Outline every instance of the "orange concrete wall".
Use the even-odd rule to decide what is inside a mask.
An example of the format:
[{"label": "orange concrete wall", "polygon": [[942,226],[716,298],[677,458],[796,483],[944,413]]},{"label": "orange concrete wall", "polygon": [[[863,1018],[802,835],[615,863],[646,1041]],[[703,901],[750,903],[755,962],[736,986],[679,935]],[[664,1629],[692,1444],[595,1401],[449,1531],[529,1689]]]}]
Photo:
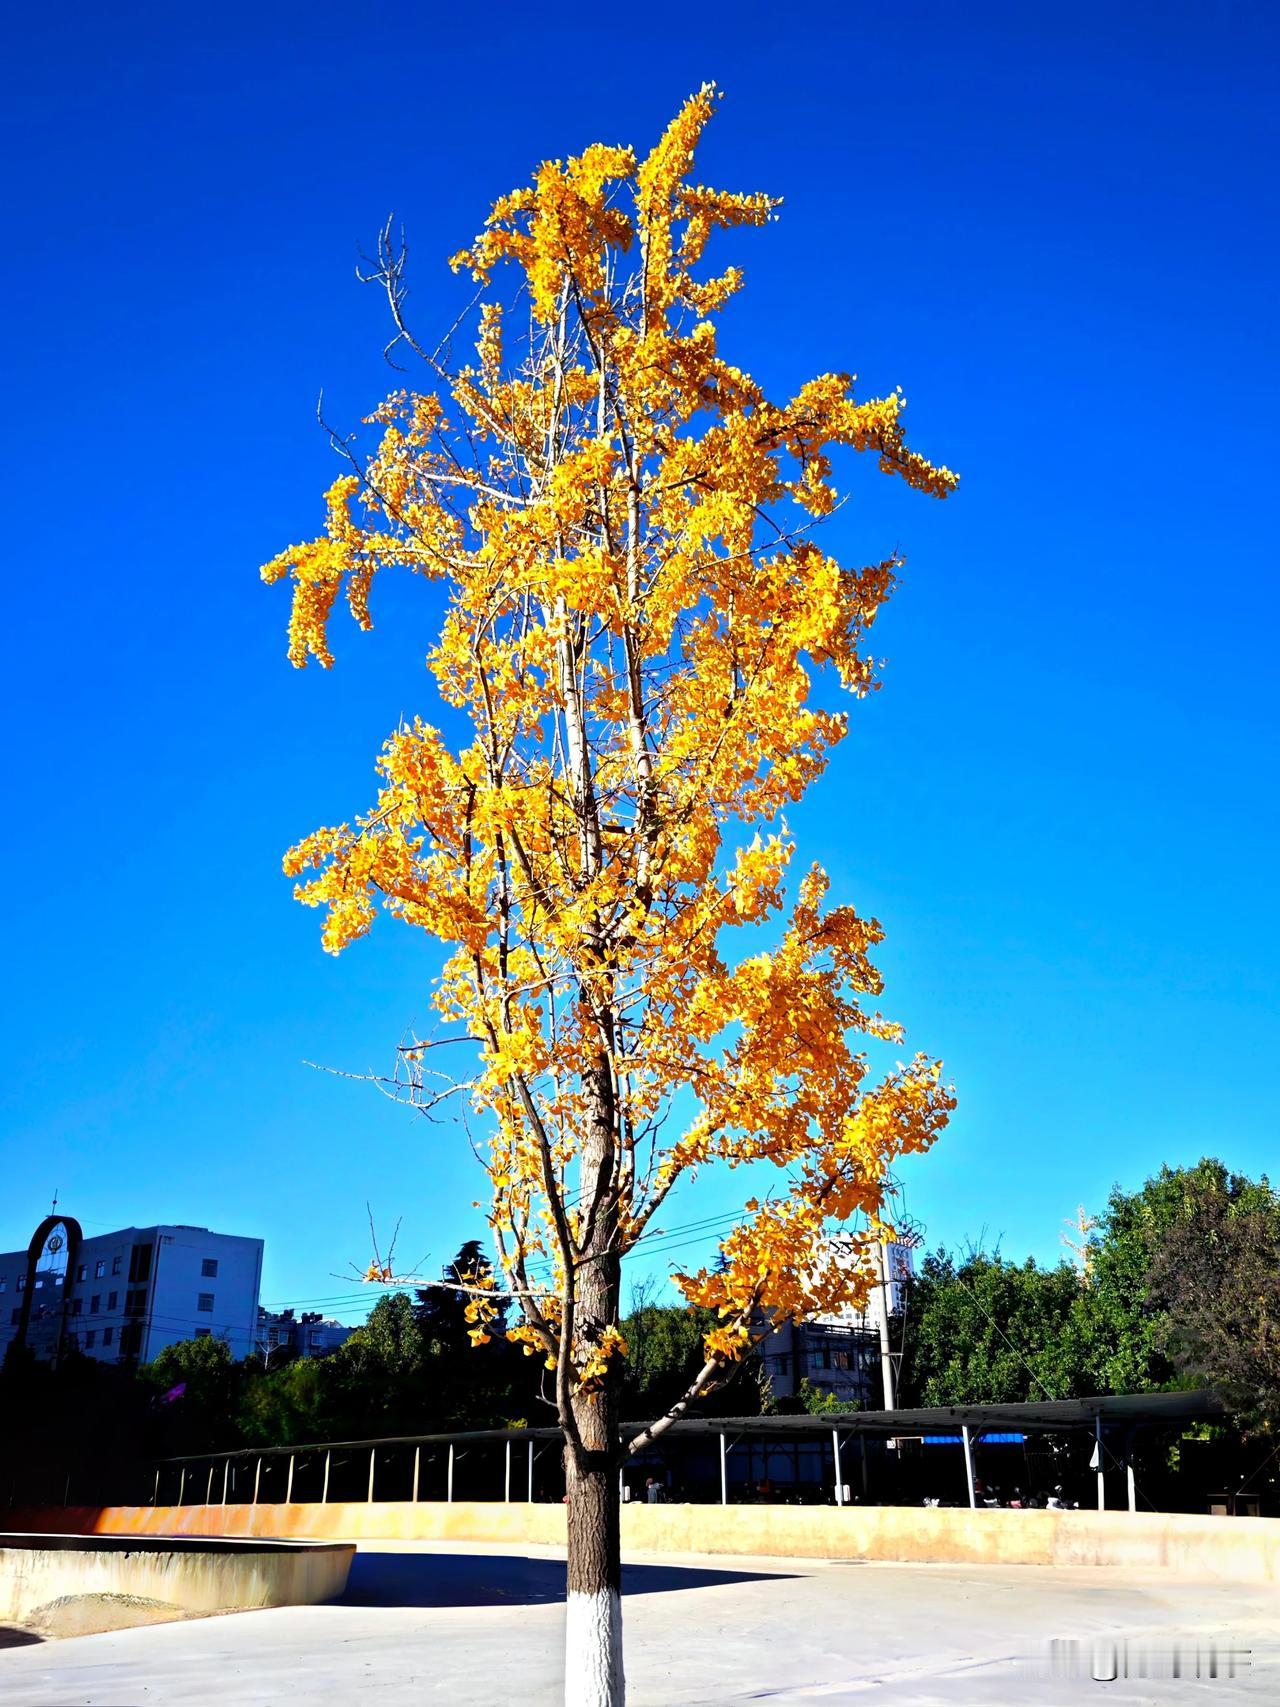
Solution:
[{"label": "orange concrete wall", "polygon": [[[628,1551],[696,1553],[999,1565],[1120,1566],[1136,1571],[1172,1569],[1184,1576],[1280,1582],[1280,1520],[1206,1517],[1183,1514],[937,1509],[894,1507],[707,1506],[631,1504],[622,1508],[622,1543]],[[513,1545],[564,1545],[565,1527],[563,1505],[476,1502],[357,1503],[47,1509],[9,1514],[4,1527],[102,1533],[252,1535],[313,1539],[471,1541]]]},{"label": "orange concrete wall", "polygon": [[85,1533],[253,1536],[324,1540],[476,1540],[564,1545],[565,1517],[563,1505],[472,1502],[332,1502],[328,1503],[193,1505],[172,1507],[36,1508],[16,1511],[3,1519],[5,1528]]}]

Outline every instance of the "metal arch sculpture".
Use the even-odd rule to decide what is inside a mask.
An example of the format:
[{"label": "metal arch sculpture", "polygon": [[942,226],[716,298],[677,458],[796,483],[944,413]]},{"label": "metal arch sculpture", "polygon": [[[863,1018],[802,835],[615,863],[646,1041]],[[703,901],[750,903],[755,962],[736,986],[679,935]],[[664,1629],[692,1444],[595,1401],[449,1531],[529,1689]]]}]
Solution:
[{"label": "metal arch sculpture", "polygon": [[26,1346],[39,1259],[55,1229],[61,1227],[65,1229],[67,1265],[59,1308],[54,1360],[56,1366],[62,1354],[68,1308],[78,1254],[83,1238],[81,1226],[75,1218],[61,1213],[52,1213],[41,1222],[34,1233],[28,1247],[26,1278],[17,1333],[10,1347],[10,1355],[16,1355],[19,1347]]}]

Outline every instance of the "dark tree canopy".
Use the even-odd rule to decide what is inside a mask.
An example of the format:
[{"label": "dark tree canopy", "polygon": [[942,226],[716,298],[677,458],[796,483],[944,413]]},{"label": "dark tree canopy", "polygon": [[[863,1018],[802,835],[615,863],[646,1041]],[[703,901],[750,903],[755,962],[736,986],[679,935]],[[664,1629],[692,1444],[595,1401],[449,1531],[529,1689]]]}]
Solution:
[{"label": "dark tree canopy", "polygon": [[1160,1345],[1182,1377],[1219,1387],[1249,1427],[1268,1430],[1280,1420],[1280,1204],[1264,1179],[1258,1185],[1225,1177],[1205,1183],[1165,1230],[1155,1252],[1149,1276],[1149,1295],[1161,1313]]},{"label": "dark tree canopy", "polygon": [[[1192,1260],[1186,1229],[1205,1205],[1219,1205],[1224,1215],[1258,1212],[1265,1218],[1277,1216],[1277,1199],[1265,1176],[1256,1181],[1230,1171],[1219,1159],[1207,1156],[1191,1167],[1164,1166],[1133,1193],[1115,1188],[1099,1221],[1091,1253],[1090,1282],[1083,1306],[1091,1336],[1099,1350],[1099,1392],[1131,1392],[1164,1388],[1197,1373],[1184,1355],[1173,1353],[1184,1294],[1173,1285],[1169,1262],[1162,1257],[1172,1239],[1186,1260]],[[1157,1268],[1164,1278],[1158,1286],[1153,1282]]]},{"label": "dark tree canopy", "polygon": [[1096,1391],[1097,1347],[1091,1343],[1079,1311],[1081,1288],[1078,1273],[1066,1263],[1046,1269],[1029,1260],[1020,1265],[980,1251],[959,1260],[942,1250],[927,1256],[909,1287],[899,1392],[903,1405],[939,1405],[1074,1397]]}]

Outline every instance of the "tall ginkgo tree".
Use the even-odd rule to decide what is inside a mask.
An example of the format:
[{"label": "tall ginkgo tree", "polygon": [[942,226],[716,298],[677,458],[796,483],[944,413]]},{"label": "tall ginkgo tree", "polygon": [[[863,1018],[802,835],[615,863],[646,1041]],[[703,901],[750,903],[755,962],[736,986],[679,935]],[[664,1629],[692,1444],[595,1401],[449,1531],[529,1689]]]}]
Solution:
[{"label": "tall ginkgo tree", "polygon": [[[386,230],[375,267],[396,316],[395,348],[421,357],[428,385],[394,392],[369,416],[377,441],[329,488],[323,536],[273,557],[263,577],[293,582],[289,658],[333,664],[326,628],[340,593],[367,630],[375,574],[402,569],[424,577],[424,617],[439,625],[427,660],[459,745],[424,718],[401,723],[382,748],[377,798],[363,817],[309,834],[286,859],[302,902],[326,908],[323,945],[335,954],[368,931],[382,909],[442,944],[433,991],[443,1036],[472,1041],[474,1070],[445,1091],[466,1101],[470,1130],[483,1129],[496,1273],[472,1293],[473,1338],[484,1338],[501,1294],[518,1313],[505,1330],[553,1371],[568,1490],[567,1700],[584,1707],[622,1702],[618,1470],[732,1368],[758,1320],[801,1317],[865,1300],[891,1163],[932,1143],[953,1104],[937,1063],[919,1056],[871,1083],[864,1043],[900,1035],[868,1002],[882,987],[870,956],[882,932],[848,905],[826,906],[827,877],[814,865],[793,880],[785,813],[820,777],[847,719],[814,697],[815,678],[829,673],[856,699],[876,686],[867,635],[895,580],[896,558],[851,568],[817,544],[817,527],[835,509],[834,453],[868,452],[881,472],[943,499],[957,478],[906,447],[901,394],[859,401],[849,374],[822,374],[779,403],[719,351],[715,314],[743,283],[737,267],[705,271],[702,257],[720,229],[769,223],[776,200],[703,187],[691,176],[696,144],[718,98],[709,85],[690,98],[648,156],[603,144],[538,167],[530,184],[499,199],[474,243],[451,263],[475,280],[476,358],[463,366],[418,342],[405,319],[404,251]],[[686,1297],[717,1312],[702,1372],[672,1411],[626,1439],[619,1415],[621,1265],[673,1190],[713,1164],[770,1163],[713,1268],[677,1277]],[[855,1227],[854,1260],[825,1237],[835,1223]],[[407,1052],[412,1084],[437,1084],[417,1070],[431,1040]]]}]

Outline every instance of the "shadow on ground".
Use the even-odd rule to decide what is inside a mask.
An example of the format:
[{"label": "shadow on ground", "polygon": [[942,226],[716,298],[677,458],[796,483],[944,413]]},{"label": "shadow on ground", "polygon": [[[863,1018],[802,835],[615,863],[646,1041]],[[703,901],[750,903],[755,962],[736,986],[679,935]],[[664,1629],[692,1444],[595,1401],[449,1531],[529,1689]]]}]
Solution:
[{"label": "shadow on ground", "polygon": [[12,1626],[0,1625],[0,1649],[30,1645],[41,1642],[44,1638],[36,1633]]},{"label": "shadow on ground", "polygon": [[[552,1603],[565,1598],[565,1563],[517,1556],[356,1552],[345,1593],[335,1604],[353,1606],[422,1607],[458,1607]],[[669,1592],[764,1580],[791,1574],[661,1565],[623,1565],[623,1594]]]}]

